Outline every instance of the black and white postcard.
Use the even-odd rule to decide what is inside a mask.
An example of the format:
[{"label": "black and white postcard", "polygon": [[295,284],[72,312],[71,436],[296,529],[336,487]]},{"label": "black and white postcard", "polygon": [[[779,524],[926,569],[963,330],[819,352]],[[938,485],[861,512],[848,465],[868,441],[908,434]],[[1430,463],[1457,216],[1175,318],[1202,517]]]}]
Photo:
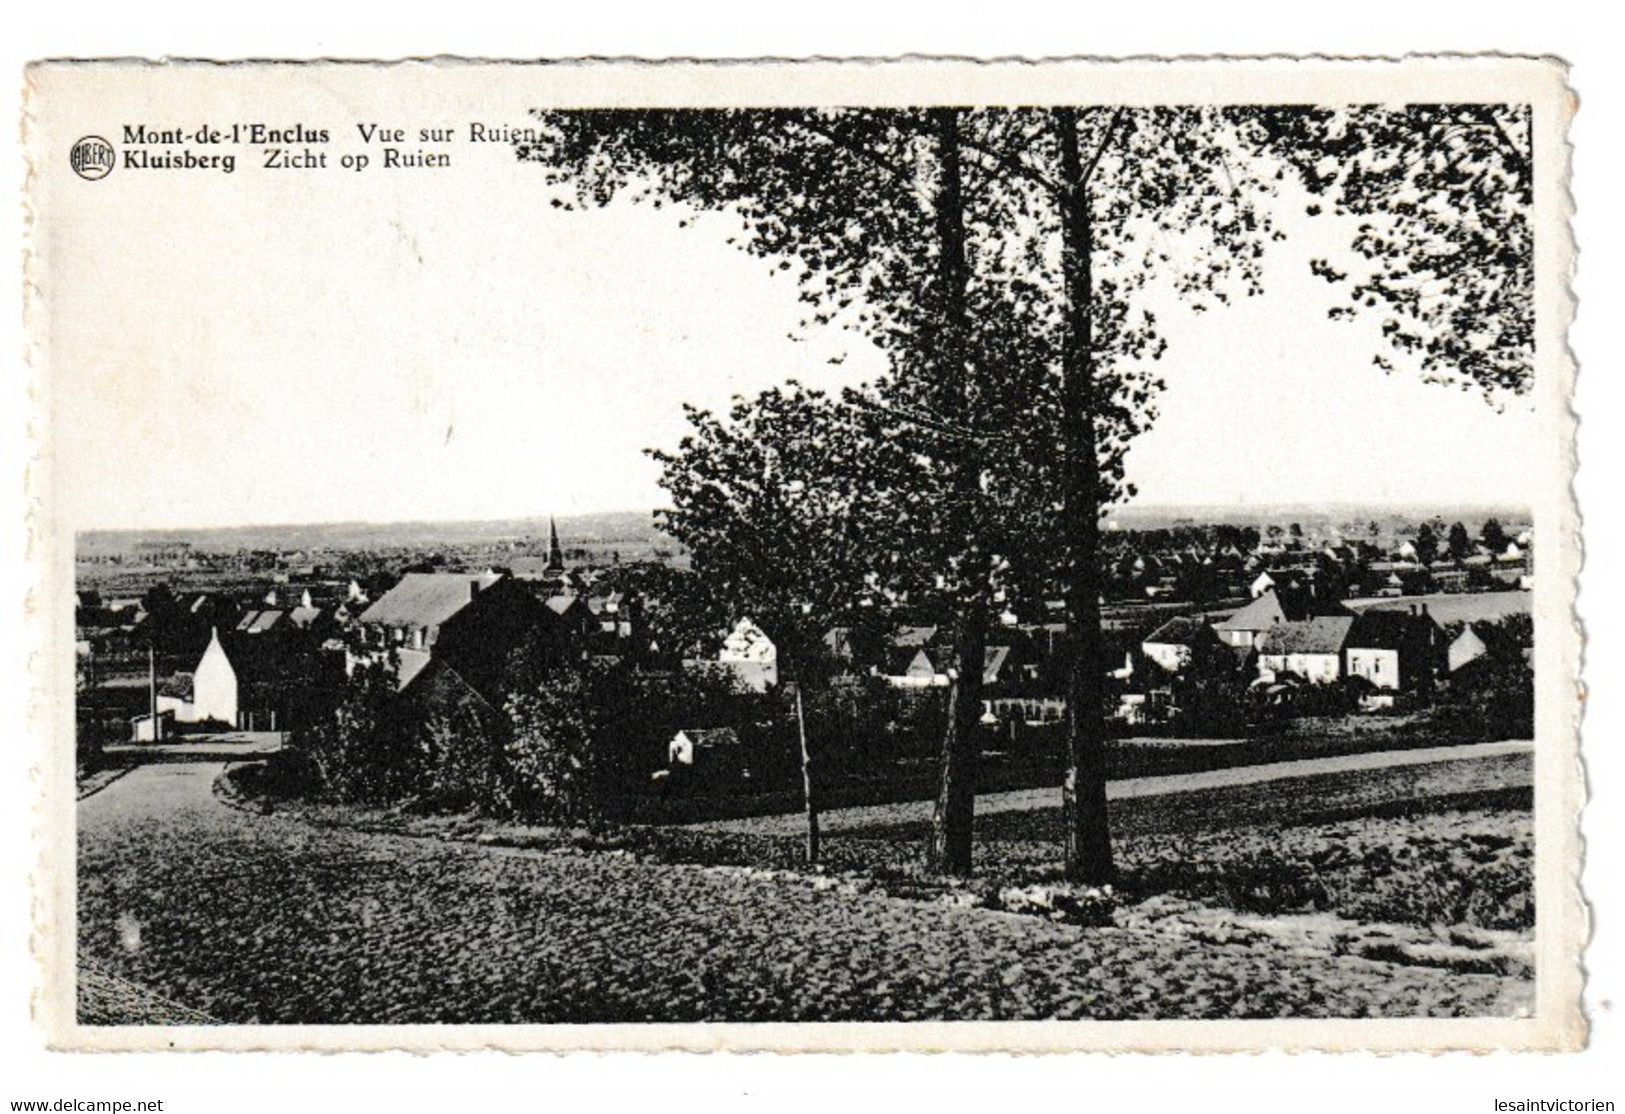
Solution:
[{"label": "black and white postcard", "polygon": [[87,1049],[1568,1049],[1583,1044],[1575,579],[1565,70],[1549,60],[1459,57],[1376,61],[629,63],[37,63],[27,74],[28,324],[37,401],[31,532],[43,562],[34,726],[55,741],[40,781],[54,838],[36,879],[42,1015],[57,1046]]}]

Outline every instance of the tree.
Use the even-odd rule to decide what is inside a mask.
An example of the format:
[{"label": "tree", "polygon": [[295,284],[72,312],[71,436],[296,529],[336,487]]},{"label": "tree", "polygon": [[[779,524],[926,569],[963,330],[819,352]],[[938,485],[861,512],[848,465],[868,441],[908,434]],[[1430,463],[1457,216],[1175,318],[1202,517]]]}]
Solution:
[{"label": "tree", "polygon": [[1122,474],[1126,442],[1155,418],[1151,399],[1162,384],[1144,371],[1144,360],[1160,358],[1165,348],[1150,309],[1136,308],[1134,300],[1158,278],[1200,311],[1229,300],[1233,286],[1257,294],[1264,243],[1274,232],[1260,203],[1270,188],[1239,154],[1240,132],[1250,120],[1247,110],[1180,108],[1085,110],[1063,108],[1052,111],[1057,163],[1053,169],[1061,251],[1061,377],[1059,431],[1065,466],[1062,499],[1067,619],[1072,649],[1067,688],[1067,768],[1063,785],[1065,868],[1069,879],[1091,883],[1107,882],[1114,874],[1106,796],[1104,669],[1106,646],[1100,612],[1100,517],[1113,499],[1132,490]]},{"label": "tree", "polygon": [[595,727],[588,680],[578,671],[564,669],[555,674],[547,685],[513,696],[506,705],[509,727],[505,751],[515,779],[515,804],[523,813],[554,823],[569,823],[598,818],[598,801],[592,790]]},{"label": "tree", "polygon": [[1472,554],[1472,545],[1470,537],[1464,523],[1457,521],[1450,526],[1448,535],[1447,548],[1450,557],[1458,562]]},{"label": "tree", "polygon": [[104,710],[92,699],[99,683],[94,654],[75,654],[75,706],[76,770],[81,776],[98,771],[105,763],[105,746],[120,741],[117,729],[117,721],[110,722]]},{"label": "tree", "polygon": [[631,602],[635,641],[630,656],[642,664],[659,668],[674,667],[686,658],[697,656],[716,632],[726,627],[729,616],[726,600],[707,590],[703,578],[686,569],[676,568],[662,560],[629,562],[606,572],[599,582],[604,589],[623,592]]},{"label": "tree", "polygon": [[1499,554],[1504,552],[1510,540],[1504,528],[1497,518],[1491,517],[1486,519],[1480,531],[1480,540],[1484,547],[1492,554]]},{"label": "tree", "polygon": [[434,706],[417,730],[422,792],[441,809],[473,809],[489,814],[506,815],[512,812],[515,779],[506,754],[505,724],[496,710],[479,698],[443,701]]},{"label": "tree", "polygon": [[1418,528],[1414,543],[1418,561],[1425,566],[1430,564],[1438,557],[1439,541],[1436,531],[1430,522],[1423,522]]},{"label": "tree", "polygon": [[975,282],[972,255],[979,246],[990,263],[999,261],[996,226],[976,226],[966,200],[963,109],[765,110],[707,113],[638,112],[542,114],[546,134],[519,153],[548,167],[552,183],[573,187],[574,197],[558,204],[602,204],[621,192],[658,204],[667,197],[699,209],[729,209],[747,226],[742,245],[790,271],[795,265],[814,320],[827,323],[842,315],[892,355],[895,371],[885,406],[893,433],[909,436],[934,478],[942,517],[936,534],[951,552],[941,564],[955,612],[952,708],[943,743],[941,796],[930,857],[937,870],[968,871],[983,650],[994,555],[988,543],[988,489],[995,481],[986,450],[987,431],[998,427],[990,373],[1031,374],[1034,362],[1007,358],[1025,343],[1008,325],[975,327],[974,300],[1010,297],[1008,283]]},{"label": "tree", "polygon": [[1263,113],[1264,146],[1293,165],[1312,196],[1310,216],[1326,211],[1356,221],[1350,260],[1315,260],[1315,273],[1347,291],[1348,304],[1331,309],[1332,317],[1351,320],[1369,311],[1384,311],[1382,330],[1390,351],[1373,355],[1373,362],[1388,371],[1405,365],[1428,380],[1478,390],[1491,402],[1529,390],[1533,372],[1533,116],[1527,104],[1438,104],[1397,107],[1282,108]]},{"label": "tree", "polygon": [[[1523,383],[1520,315],[1528,308],[1519,237],[1528,205],[1500,188],[1517,176],[1518,154],[1483,145],[1471,132],[1479,124],[1507,134],[1499,115],[1385,109],[1064,107],[1052,109],[763,110],[541,114],[545,136],[520,148],[580,203],[603,204],[618,193],[735,212],[746,224],[742,246],[798,273],[815,322],[846,324],[864,331],[892,357],[894,371],[870,398],[929,459],[954,607],[956,665],[931,860],[939,870],[968,871],[981,653],[989,594],[995,579],[1041,584],[1046,570],[1063,585],[1072,642],[1068,690],[1067,873],[1090,882],[1111,876],[1101,720],[1100,513],[1130,489],[1122,468],[1127,443],[1152,420],[1158,382],[1148,367],[1164,350],[1148,295],[1185,297],[1197,311],[1259,290],[1264,244],[1277,237],[1265,202],[1290,169],[1335,213],[1365,216],[1352,249],[1370,265],[1358,276],[1317,260],[1316,270],[1332,282],[1350,281],[1359,306],[1390,306],[1384,336],[1432,377],[1458,376],[1491,392]],[[1011,492],[1049,492],[1020,519]],[[1506,229],[1508,243],[1495,245],[1463,220]],[[1413,153],[1419,136],[1444,152]],[[1464,242],[1464,259],[1442,258]]]},{"label": "tree", "polygon": [[817,652],[829,627],[858,623],[864,612],[884,608],[889,594],[924,591],[942,565],[938,505],[923,497],[941,487],[902,440],[886,436],[881,414],[797,385],[768,390],[753,400],[737,400],[725,418],[689,407],[690,430],[675,451],[653,451],[672,507],[659,513],[662,527],[681,539],[690,551],[697,581],[710,598],[707,610],[720,616],[747,614],[774,637],[782,659],[797,675]]},{"label": "tree", "polygon": [[376,661],[358,661],[345,681],[338,704],[322,721],[295,729],[291,745],[323,792],[342,800],[375,802],[401,798],[416,789],[419,767],[414,739],[394,717],[397,666],[393,653]]}]

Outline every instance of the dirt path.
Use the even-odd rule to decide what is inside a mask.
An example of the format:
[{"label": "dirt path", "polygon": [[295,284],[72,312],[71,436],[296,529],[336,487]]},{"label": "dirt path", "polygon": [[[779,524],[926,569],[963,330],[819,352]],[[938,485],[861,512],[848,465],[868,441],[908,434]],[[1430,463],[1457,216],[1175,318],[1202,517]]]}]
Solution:
[{"label": "dirt path", "polygon": [[[1505,755],[1531,753],[1531,742],[1511,740],[1491,743],[1363,753],[1171,775],[1118,780],[1108,784],[1108,799],[1114,800],[1167,795],[1328,774],[1476,760]],[[829,832],[848,831],[878,825],[925,821],[930,819],[934,805],[930,800],[829,810],[820,814],[820,827]],[[1062,804],[1059,786],[979,795],[976,802],[977,815],[1059,808]],[[800,812],[772,816],[702,822],[690,826],[698,830],[763,835],[792,835],[802,830],[804,820]]]}]

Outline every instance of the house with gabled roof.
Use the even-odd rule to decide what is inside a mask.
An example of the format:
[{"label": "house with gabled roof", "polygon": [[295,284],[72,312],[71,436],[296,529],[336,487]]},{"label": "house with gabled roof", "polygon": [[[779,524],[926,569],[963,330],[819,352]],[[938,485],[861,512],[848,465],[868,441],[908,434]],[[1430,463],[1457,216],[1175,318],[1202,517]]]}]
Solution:
[{"label": "house with gabled roof", "polygon": [[1414,606],[1410,611],[1366,610],[1358,615],[1349,633],[1345,648],[1347,676],[1363,678],[1376,688],[1410,693],[1431,686],[1443,632],[1423,608]]},{"label": "house with gabled roof", "polygon": [[216,627],[192,670],[175,674],[158,694],[159,710],[172,714],[178,723],[223,723],[237,729],[283,731],[311,720],[326,708],[339,680],[338,665],[294,632],[253,633],[234,631],[222,633]]},{"label": "house with gabled roof", "polygon": [[1277,623],[1264,632],[1257,644],[1257,667],[1260,680],[1274,681],[1285,675],[1295,675],[1315,684],[1332,683],[1342,678],[1344,653],[1355,618],[1352,614],[1322,615]]},{"label": "house with gabled roof", "polygon": [[856,657],[852,641],[852,628],[848,626],[835,626],[828,629],[822,637],[821,641],[827,653],[833,658],[843,661],[851,661]]},{"label": "house with gabled roof", "polygon": [[1215,624],[1213,629],[1223,643],[1229,646],[1249,649],[1255,647],[1262,634],[1287,618],[1279,598],[1273,590],[1266,590],[1262,595],[1258,596],[1227,618]]},{"label": "house with gabled roof", "polygon": [[433,658],[441,658],[472,686],[494,700],[508,657],[526,640],[548,625],[550,613],[531,593],[505,574],[490,571],[478,574],[440,573],[409,573],[359,615],[363,647],[357,657],[376,658],[392,650],[398,655],[397,688],[406,689]]},{"label": "house with gabled roof", "polygon": [[743,687],[753,692],[763,692],[778,683],[777,647],[764,631],[748,618],[741,618],[724,640],[717,661],[734,674]]},{"label": "house with gabled roof", "polygon": [[945,686],[950,682],[945,667],[941,667],[934,658],[932,649],[924,646],[893,646],[888,650],[882,675],[887,682],[898,688],[920,688]]},{"label": "house with gabled roof", "polygon": [[1446,669],[1449,674],[1454,674],[1484,657],[1489,651],[1489,642],[1486,637],[1489,625],[1480,621],[1464,623],[1460,632],[1454,640],[1450,642],[1446,654]]},{"label": "house with gabled roof", "polygon": [[1326,615],[1349,615],[1348,611],[1339,602],[1318,597],[1313,587],[1297,588],[1280,586],[1270,589],[1229,616],[1213,625],[1213,629],[1223,644],[1239,649],[1255,649],[1263,635],[1279,623]]},{"label": "house with gabled roof", "polygon": [[1219,638],[1208,624],[1198,617],[1176,616],[1161,625],[1141,642],[1141,652],[1167,673],[1179,673],[1191,664],[1198,650],[1207,645],[1217,645]]}]

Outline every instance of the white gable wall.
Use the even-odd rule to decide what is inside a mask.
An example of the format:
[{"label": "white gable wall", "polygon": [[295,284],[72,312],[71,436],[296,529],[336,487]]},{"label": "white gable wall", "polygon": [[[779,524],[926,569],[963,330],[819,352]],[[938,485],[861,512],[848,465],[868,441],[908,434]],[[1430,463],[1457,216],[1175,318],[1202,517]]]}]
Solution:
[{"label": "white gable wall", "polygon": [[234,726],[238,724],[238,681],[236,673],[216,636],[206,650],[196,669],[193,684],[192,714],[199,720],[218,720]]}]

